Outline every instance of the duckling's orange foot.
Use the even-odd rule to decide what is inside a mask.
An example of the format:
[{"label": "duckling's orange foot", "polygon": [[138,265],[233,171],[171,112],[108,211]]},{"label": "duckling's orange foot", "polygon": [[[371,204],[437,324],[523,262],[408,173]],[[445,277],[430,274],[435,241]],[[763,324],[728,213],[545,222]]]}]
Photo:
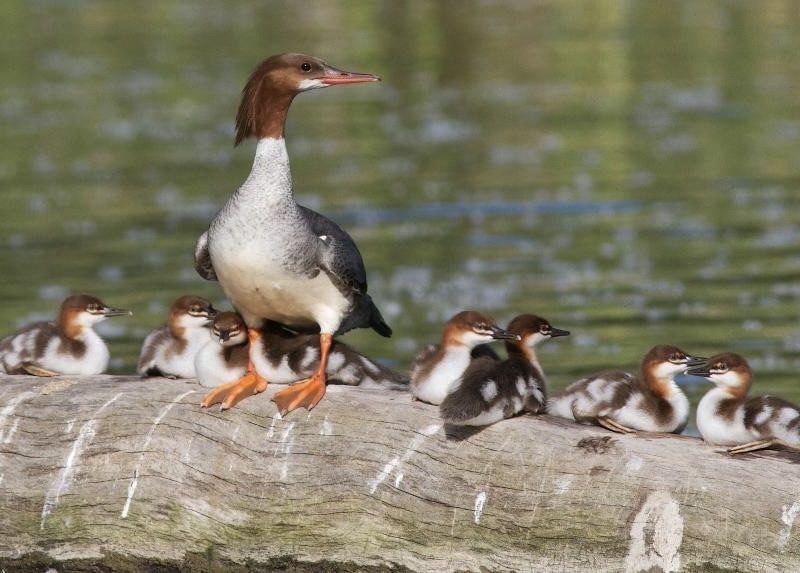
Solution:
[{"label": "duckling's orange foot", "polygon": [[225,384],[216,388],[207,394],[202,403],[202,407],[208,407],[221,402],[220,410],[224,410],[229,409],[242,400],[255,394],[263,392],[267,387],[268,381],[253,371],[249,371],[240,379],[230,383]]},{"label": "duckling's orange foot", "polygon": [[317,405],[324,395],[326,390],[325,378],[316,374],[307,380],[293,385],[273,395],[272,401],[275,402],[281,415],[284,416],[290,412],[300,407],[304,407],[310,410]]}]

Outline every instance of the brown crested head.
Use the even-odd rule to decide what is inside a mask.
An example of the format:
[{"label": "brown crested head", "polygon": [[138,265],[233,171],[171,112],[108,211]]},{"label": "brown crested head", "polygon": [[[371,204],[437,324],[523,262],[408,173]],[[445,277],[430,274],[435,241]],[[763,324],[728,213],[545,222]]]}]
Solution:
[{"label": "brown crested head", "polygon": [[251,75],[242,91],[242,96],[236,118],[236,132],[235,145],[252,136],[261,139],[266,137],[283,138],[286,116],[294,96],[305,90],[327,87],[331,85],[369,82],[380,80],[376,75],[342,71],[333,67],[316,57],[297,53],[287,53],[272,56],[261,62]]},{"label": "brown crested head", "polygon": [[78,294],[67,297],[62,303],[60,309],[61,316],[78,312],[88,312],[94,314],[101,314],[106,307],[105,303],[97,297],[86,294]]},{"label": "brown crested head", "polygon": [[243,319],[238,313],[230,311],[224,311],[217,314],[212,323],[211,330],[212,336],[222,344],[230,341],[235,344],[243,342],[247,339],[247,327]]},{"label": "brown crested head", "polygon": [[687,373],[706,378],[735,397],[744,398],[749,390],[752,382],[752,372],[748,363],[741,355],[731,352],[725,352],[713,356],[707,359],[703,365],[690,369]]},{"label": "brown crested head", "polygon": [[643,359],[642,363],[680,362],[686,359],[688,355],[684,350],[676,346],[665,344],[661,344],[653,347],[646,353]]},{"label": "brown crested head", "polygon": [[705,358],[695,356],[676,346],[668,344],[660,344],[651,348],[643,357],[641,363],[641,370],[647,375],[648,373],[658,377],[670,377],[691,367],[704,363]]},{"label": "brown crested head", "polygon": [[509,349],[513,346],[522,346],[531,347],[546,339],[570,335],[569,331],[553,327],[548,320],[536,315],[530,314],[524,314],[516,317],[510,322],[506,330],[511,333],[519,336],[520,341],[507,340],[506,345]]},{"label": "brown crested head", "polygon": [[209,319],[213,319],[217,312],[213,307],[210,301],[202,297],[194,295],[184,295],[175,300],[171,306],[170,317],[171,322],[179,317],[187,315]]},{"label": "brown crested head", "polygon": [[61,304],[59,316],[59,322],[66,335],[70,337],[77,336],[84,327],[88,327],[108,317],[129,315],[133,314],[128,310],[109,306],[97,297],[86,294],[68,296]]},{"label": "brown crested head", "polygon": [[517,335],[512,334],[497,326],[495,319],[491,316],[480,311],[466,310],[456,314],[446,323],[443,334],[443,346],[462,344],[471,347],[495,339],[518,339]]}]

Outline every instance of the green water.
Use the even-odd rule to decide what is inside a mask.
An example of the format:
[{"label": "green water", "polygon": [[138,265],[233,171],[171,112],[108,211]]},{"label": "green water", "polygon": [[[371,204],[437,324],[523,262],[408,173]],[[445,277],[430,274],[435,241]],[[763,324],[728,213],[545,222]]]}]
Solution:
[{"label": "green water", "polygon": [[[800,13],[795,2],[596,1],[586,2],[145,2],[9,0],[0,4],[0,179],[3,200],[0,227],[0,332],[9,333],[28,320],[52,316],[65,294],[85,290],[136,314],[102,324],[113,354],[112,372],[132,373],[141,340],[180,294],[197,293],[228,309],[218,285],[204,281],[193,270],[193,245],[215,212],[249,172],[254,143],[232,148],[234,116],[244,79],[263,57],[286,50],[318,54],[337,67],[380,74],[383,82],[317,91],[299,96],[290,113],[287,134],[298,199],[344,225],[357,240],[367,265],[371,293],[397,334],[389,341],[364,330],[343,338],[369,354],[404,370],[421,344],[438,340],[443,322],[461,308],[488,310],[504,323],[520,312],[536,312],[574,335],[543,345],[540,358],[554,388],[604,367],[634,367],[649,346],[668,341],[701,356],[728,349],[745,354],[756,372],[756,392],[774,392],[799,402],[800,332],[797,307],[800,294]],[[696,383],[687,387],[694,401],[706,387]]]}]

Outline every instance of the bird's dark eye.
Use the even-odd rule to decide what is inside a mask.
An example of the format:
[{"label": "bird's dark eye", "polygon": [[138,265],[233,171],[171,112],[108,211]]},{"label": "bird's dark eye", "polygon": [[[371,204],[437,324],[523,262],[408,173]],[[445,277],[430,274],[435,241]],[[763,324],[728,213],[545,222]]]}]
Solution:
[{"label": "bird's dark eye", "polygon": [[300,67],[303,72],[307,72],[311,71],[312,67],[310,63],[307,62],[303,62]]}]

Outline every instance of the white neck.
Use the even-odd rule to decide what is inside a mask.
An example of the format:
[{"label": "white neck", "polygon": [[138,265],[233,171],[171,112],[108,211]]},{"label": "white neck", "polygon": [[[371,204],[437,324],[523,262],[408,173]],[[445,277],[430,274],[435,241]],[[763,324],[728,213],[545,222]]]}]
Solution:
[{"label": "white neck", "polygon": [[739,443],[745,443],[754,439],[744,426],[744,411],[740,404],[732,419],[723,418],[719,416],[718,411],[719,404],[724,401],[729,400],[733,397],[721,388],[715,387],[706,393],[698,404],[696,418],[697,426],[704,440],[710,444],[723,445],[733,445]]},{"label": "white neck", "polygon": [[248,203],[256,198],[260,202],[270,203],[289,200],[293,202],[292,189],[292,180],[288,152],[283,138],[263,138],[258,141],[253,164],[250,174],[244,183],[237,192],[237,196],[247,198]]}]

